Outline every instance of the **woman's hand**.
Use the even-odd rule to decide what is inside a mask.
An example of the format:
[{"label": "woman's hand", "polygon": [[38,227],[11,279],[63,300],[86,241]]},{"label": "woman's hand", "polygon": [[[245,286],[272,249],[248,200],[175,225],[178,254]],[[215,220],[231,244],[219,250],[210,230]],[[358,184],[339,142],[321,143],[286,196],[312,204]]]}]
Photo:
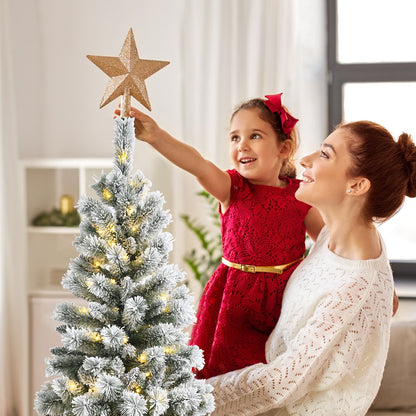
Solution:
[{"label": "woman's hand", "polygon": [[399,299],[395,290],[394,289],[393,302],[393,316],[395,315],[398,309],[399,305]]},{"label": "woman's hand", "polygon": [[[161,132],[161,130],[157,124],[152,118],[133,107],[131,107],[129,115],[134,118],[135,134],[136,138],[151,144],[153,143]],[[120,108],[117,108],[114,112],[116,116],[120,116],[121,112]]]}]

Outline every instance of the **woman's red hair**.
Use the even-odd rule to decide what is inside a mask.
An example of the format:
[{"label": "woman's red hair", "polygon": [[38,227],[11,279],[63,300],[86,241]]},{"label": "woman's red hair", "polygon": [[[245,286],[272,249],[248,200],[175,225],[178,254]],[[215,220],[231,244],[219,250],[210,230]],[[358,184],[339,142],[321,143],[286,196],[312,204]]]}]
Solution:
[{"label": "woman's red hair", "polygon": [[367,198],[364,214],[368,220],[384,221],[394,215],[401,206],[406,195],[412,197],[416,197],[416,147],[410,136],[403,132],[396,142],[388,130],[376,123],[368,121],[359,121],[341,125],[337,127],[347,132],[348,147],[353,161],[353,165],[349,173],[352,177],[365,177],[372,183]]}]

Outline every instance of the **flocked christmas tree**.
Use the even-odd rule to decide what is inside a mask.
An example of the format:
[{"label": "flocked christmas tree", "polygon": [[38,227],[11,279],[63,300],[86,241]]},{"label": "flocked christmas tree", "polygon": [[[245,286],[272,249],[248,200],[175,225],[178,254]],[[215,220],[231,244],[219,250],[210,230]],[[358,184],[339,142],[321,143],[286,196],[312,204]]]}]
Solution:
[{"label": "flocked christmas tree", "polygon": [[[204,415],[213,412],[214,404],[210,385],[204,381],[195,379],[192,369],[203,366],[202,352],[197,346],[188,346],[188,336],[184,329],[194,321],[195,313],[187,286],[183,284],[184,274],[177,266],[169,263],[168,255],[172,248],[172,236],[164,230],[170,220],[170,214],[163,209],[164,199],[160,192],[150,190],[150,183],[139,170],[133,175],[132,168],[135,139],[133,118],[120,117],[115,120],[113,147],[114,155],[112,172],[101,175],[92,186],[98,198],[82,196],[77,206],[81,216],[80,235],[73,241],[80,255],[72,260],[62,282],[63,287],[85,301],[82,305],[67,303],[57,304],[53,318],[61,323],[57,328],[61,335],[62,345],[51,350],[52,356],[48,361],[47,374],[56,377],[47,382],[36,395],[35,408],[39,415],[85,416]],[[129,47],[135,49],[134,39],[130,30]],[[128,77],[134,70],[134,66],[128,69]]]}]

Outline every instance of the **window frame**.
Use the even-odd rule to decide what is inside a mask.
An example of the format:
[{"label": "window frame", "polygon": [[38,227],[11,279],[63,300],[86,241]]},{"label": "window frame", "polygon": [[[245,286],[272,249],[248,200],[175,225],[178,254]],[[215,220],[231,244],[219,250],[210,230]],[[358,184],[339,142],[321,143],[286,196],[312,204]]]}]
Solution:
[{"label": "window frame", "polygon": [[[338,31],[337,22],[337,0],[326,0],[328,37],[327,46],[328,95],[328,132],[330,132],[343,120],[343,84],[351,82],[355,83],[388,82],[416,82],[416,62],[372,63],[350,63],[346,64],[337,62],[337,35]],[[416,261],[399,261],[393,260],[390,261],[395,279],[405,282],[411,282],[416,284]],[[408,295],[404,294],[402,297],[414,297],[414,295]]]}]

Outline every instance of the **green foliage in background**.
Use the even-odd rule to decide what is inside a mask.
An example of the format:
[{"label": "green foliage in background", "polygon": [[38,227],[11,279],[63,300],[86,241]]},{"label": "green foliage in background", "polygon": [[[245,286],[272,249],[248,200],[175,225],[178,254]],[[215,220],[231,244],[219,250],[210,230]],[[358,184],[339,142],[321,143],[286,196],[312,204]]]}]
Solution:
[{"label": "green foliage in background", "polygon": [[212,227],[200,223],[200,219],[190,218],[190,215],[182,214],[181,217],[188,229],[195,235],[199,242],[199,247],[192,250],[184,255],[183,259],[190,268],[196,280],[200,283],[203,289],[212,274],[221,262],[222,253],[221,234],[221,227],[218,209],[218,201],[205,191],[200,191],[197,195],[204,199],[208,205],[209,215]]}]

